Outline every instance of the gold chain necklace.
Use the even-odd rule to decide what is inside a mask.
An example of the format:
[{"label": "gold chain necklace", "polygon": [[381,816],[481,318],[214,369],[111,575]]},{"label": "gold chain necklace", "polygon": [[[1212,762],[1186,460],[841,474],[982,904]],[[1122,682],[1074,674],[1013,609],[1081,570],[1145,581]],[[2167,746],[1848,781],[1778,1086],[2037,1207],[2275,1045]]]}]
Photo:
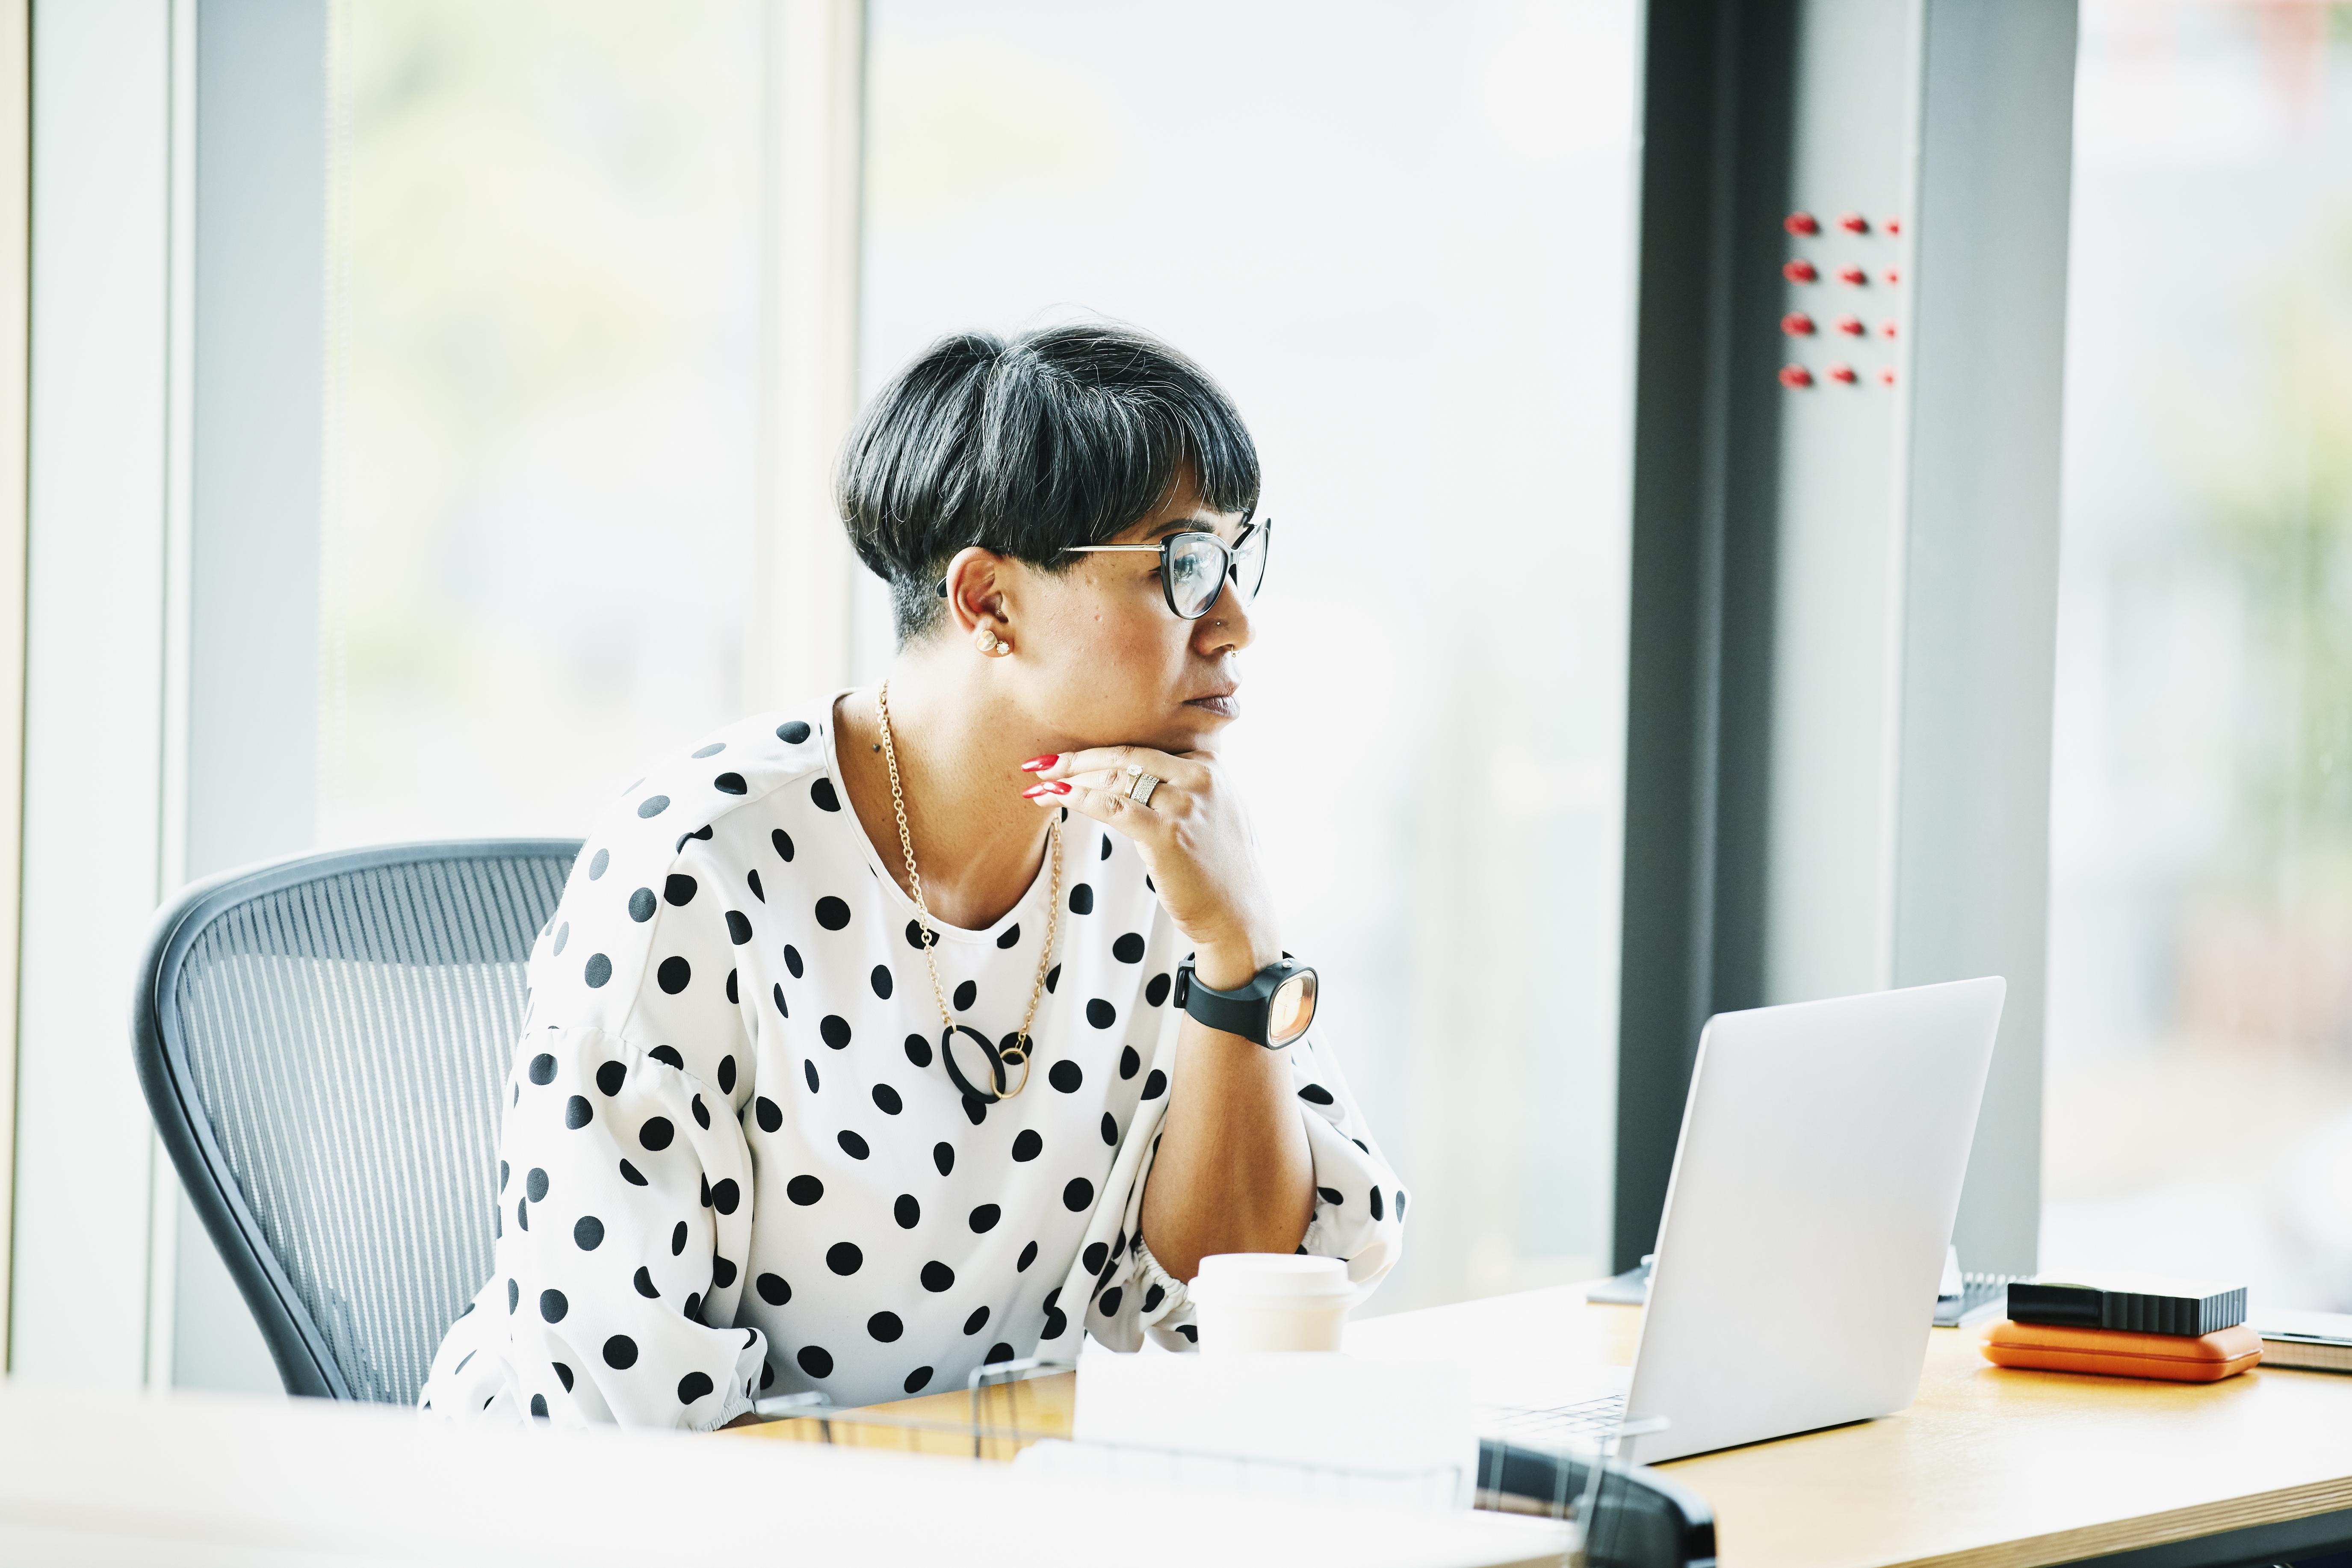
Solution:
[{"label": "gold chain necklace", "polygon": [[[942,1053],[958,1028],[947,1004],[937,972],[931,925],[912,846],[887,708],[887,679],[881,683],[877,698],[881,742],[887,764],[897,826],[915,904],[922,948],[935,1001],[943,1023]],[[999,1050],[988,1047],[991,1055],[1022,1070],[1019,1084],[999,1092],[998,1099],[1015,1098],[1024,1089],[1030,1075],[1031,1027],[1044,994],[1053,952],[1057,923],[1062,853],[1058,812],[1049,829],[1051,869],[1047,928],[1028,1006],[1014,1044]]]}]

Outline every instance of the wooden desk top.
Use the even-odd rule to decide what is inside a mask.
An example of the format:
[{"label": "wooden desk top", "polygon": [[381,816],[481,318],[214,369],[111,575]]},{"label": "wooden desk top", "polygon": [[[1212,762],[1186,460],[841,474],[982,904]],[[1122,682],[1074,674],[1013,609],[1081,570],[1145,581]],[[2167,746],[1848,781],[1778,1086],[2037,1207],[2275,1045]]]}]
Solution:
[{"label": "wooden desk top", "polygon": [[[1884,1568],[1895,1564],[2032,1568],[2352,1507],[2352,1375],[2262,1369],[2213,1384],[2186,1384],[1993,1368],[1976,1349],[1979,1330],[1933,1330],[1919,1395],[1909,1410],[1883,1419],[1673,1462],[1659,1468],[1711,1501],[1724,1568]],[[1525,1388],[1592,1361],[1630,1365],[1640,1319],[1638,1309],[1586,1304],[1574,1286],[1352,1323],[1348,1348],[1360,1354],[1449,1353],[1471,1363],[1483,1399],[1526,1404]]]}]

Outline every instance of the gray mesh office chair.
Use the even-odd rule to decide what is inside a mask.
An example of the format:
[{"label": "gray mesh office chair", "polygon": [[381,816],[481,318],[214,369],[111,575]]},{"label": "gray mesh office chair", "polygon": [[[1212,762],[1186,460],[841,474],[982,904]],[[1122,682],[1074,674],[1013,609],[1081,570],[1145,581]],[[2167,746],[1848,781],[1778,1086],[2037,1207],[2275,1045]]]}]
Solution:
[{"label": "gray mesh office chair", "polygon": [[495,1145],[502,1086],[524,1009],[524,965],[581,846],[577,840],[486,840],[372,847],[310,856],[224,875],[192,888],[160,914],[150,934],[134,1003],[134,1050],[144,1093],[181,1179],[260,1326],[289,1393],[413,1405],[442,1334],[492,1269]]}]

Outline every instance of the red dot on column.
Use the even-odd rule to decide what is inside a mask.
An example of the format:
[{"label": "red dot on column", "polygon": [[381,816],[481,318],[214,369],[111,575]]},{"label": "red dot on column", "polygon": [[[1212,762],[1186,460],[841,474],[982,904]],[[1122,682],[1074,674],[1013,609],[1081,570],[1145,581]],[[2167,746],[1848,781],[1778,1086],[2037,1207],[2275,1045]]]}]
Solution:
[{"label": "red dot on column", "polygon": [[1783,275],[1789,281],[1798,283],[1809,283],[1816,280],[1819,275],[1814,264],[1803,258],[1796,258],[1786,263],[1782,269]]},{"label": "red dot on column", "polygon": [[1867,275],[1864,269],[1857,266],[1849,265],[1840,268],[1838,275],[1841,281],[1849,285],[1859,286],[1865,284],[1867,280]]},{"label": "red dot on column", "polygon": [[1808,314],[1800,311],[1787,313],[1780,319],[1780,327],[1784,333],[1792,336],[1811,335],[1815,331],[1815,323]]},{"label": "red dot on column", "polygon": [[1783,367],[1779,374],[1779,381],[1784,387],[1800,388],[1811,386],[1814,381],[1810,372],[1803,365],[1790,364]]},{"label": "red dot on column", "polygon": [[1891,236],[1899,236],[1903,231],[1903,224],[1901,218],[1890,216],[1885,220],[1883,226],[1886,233]]},{"label": "red dot on column", "polygon": [[1820,225],[1812,216],[1803,211],[1795,211],[1784,219],[1784,228],[1789,234],[1798,236],[1811,236],[1820,233]]},{"label": "red dot on column", "polygon": [[1884,322],[1879,330],[1884,337],[1890,339],[1895,338],[1898,334],[1897,324],[1895,321],[1890,320]]},{"label": "red dot on column", "polygon": [[1895,384],[1895,371],[1891,367],[1882,368],[1879,374],[1879,378],[1882,384],[1891,387]]},{"label": "red dot on column", "polygon": [[1885,272],[1884,277],[1885,282],[1890,286],[1898,284],[1900,280],[1900,274],[1897,270],[1890,268]]},{"label": "red dot on column", "polygon": [[1839,318],[1835,323],[1836,331],[1850,336],[1859,336],[1864,334],[1865,327],[1858,317],[1849,315]]},{"label": "red dot on column", "polygon": [[1839,226],[1847,232],[1858,235],[1867,233],[1869,229],[1869,223],[1861,214],[1849,212],[1841,216],[1838,221]]},{"label": "red dot on column", "polygon": [[1852,367],[1843,363],[1833,363],[1827,367],[1827,373],[1831,378],[1842,384],[1852,384],[1857,381],[1857,374]]}]

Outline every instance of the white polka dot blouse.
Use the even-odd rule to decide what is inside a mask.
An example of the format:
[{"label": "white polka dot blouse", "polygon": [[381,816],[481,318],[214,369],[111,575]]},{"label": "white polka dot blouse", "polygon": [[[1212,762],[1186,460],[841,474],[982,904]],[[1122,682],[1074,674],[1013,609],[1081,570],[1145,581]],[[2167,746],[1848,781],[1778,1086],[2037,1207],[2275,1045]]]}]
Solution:
[{"label": "white polka dot blouse", "polygon": [[[1129,1352],[1148,1334],[1174,1350],[1194,1338],[1185,1285],[1162,1270],[1138,1228],[1141,1199],[1169,1091],[1181,1014],[1168,1004],[1182,942],[1129,842],[1081,816],[1066,819],[1057,952],[1034,1026],[1034,1076],[1024,1093],[989,1104],[964,1096],[947,1075],[912,907],[843,800],[828,702],[740,721],[633,784],[589,838],[529,963],[530,998],[500,1132],[494,1274],[444,1337],[420,1403],[443,1415],[713,1429],[773,1394],[814,1390],[846,1406],[961,1387],[981,1363],[1076,1351],[1079,1332]],[[1349,1259],[1351,1278],[1369,1286],[1397,1260],[1407,1200],[1355,1106],[1328,1045],[1312,1034],[1289,1052],[1318,1193],[1304,1250]],[[1028,1004],[1047,925],[1044,868],[1020,903],[984,931],[934,925],[940,982],[956,1018],[998,1039],[1016,1030]]]}]

